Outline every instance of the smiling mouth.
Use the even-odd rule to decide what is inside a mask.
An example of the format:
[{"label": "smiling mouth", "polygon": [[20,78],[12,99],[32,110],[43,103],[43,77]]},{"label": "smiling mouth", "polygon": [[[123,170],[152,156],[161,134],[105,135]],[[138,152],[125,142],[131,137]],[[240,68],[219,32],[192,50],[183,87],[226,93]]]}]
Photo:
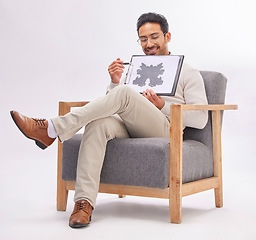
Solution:
[{"label": "smiling mouth", "polygon": [[146,51],[147,53],[152,54],[156,53],[156,52],[158,49],[158,47],[154,47],[152,48],[147,48]]}]

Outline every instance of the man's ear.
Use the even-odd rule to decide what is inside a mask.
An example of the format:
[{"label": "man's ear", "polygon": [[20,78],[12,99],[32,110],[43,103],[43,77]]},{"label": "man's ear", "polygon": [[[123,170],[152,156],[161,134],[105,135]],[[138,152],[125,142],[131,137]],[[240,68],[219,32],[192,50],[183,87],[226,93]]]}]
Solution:
[{"label": "man's ear", "polygon": [[171,40],[171,34],[172,33],[168,32],[165,34],[165,38],[167,42],[170,42]]}]

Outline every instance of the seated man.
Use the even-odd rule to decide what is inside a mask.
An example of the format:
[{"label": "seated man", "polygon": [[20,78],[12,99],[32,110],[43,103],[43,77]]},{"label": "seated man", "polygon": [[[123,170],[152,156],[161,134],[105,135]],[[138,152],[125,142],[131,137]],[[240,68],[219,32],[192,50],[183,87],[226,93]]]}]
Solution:
[{"label": "seated man", "polygon": [[[142,94],[140,94],[129,87],[120,83],[120,80],[124,69],[123,62],[119,58],[111,63],[108,69],[111,79],[111,81],[106,95],[91,102],[87,105],[65,115],[50,120],[29,118],[20,114],[15,111],[11,111],[11,116],[18,127],[25,136],[35,141],[40,148],[44,149],[52,144],[57,137],[60,141],[64,141],[70,138],[85,125],[85,129],[80,148],[77,169],[77,175],[74,200],[75,204],[74,209],[69,220],[69,226],[74,228],[85,227],[90,223],[92,212],[94,208],[99,187],[101,169],[103,164],[107,142],[114,138],[143,137],[169,137],[170,124],[169,119],[171,104],[207,104],[205,89],[202,77],[198,71],[185,64],[183,64],[175,96],[171,97],[165,96],[161,97],[156,95],[152,90],[147,90]],[[146,55],[169,55],[168,44],[171,38],[167,21],[164,16],[154,13],[147,13],[140,16],[137,23],[138,41]],[[206,111],[188,111],[184,113],[184,127],[204,128],[207,121],[208,116]],[[118,114],[120,119],[113,115]]]}]

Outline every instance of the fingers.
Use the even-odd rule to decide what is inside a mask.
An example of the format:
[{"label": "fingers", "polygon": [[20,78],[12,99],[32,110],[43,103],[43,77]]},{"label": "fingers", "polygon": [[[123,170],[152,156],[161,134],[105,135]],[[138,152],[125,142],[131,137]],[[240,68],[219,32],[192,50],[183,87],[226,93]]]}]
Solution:
[{"label": "fingers", "polygon": [[142,94],[147,100],[148,98],[147,94],[144,90]]},{"label": "fingers", "polygon": [[108,70],[110,71],[114,71],[118,69],[120,69],[118,70],[124,69],[123,63],[124,62],[119,59],[121,58],[117,58],[117,60],[113,61],[109,66]]},{"label": "fingers", "polygon": [[108,69],[109,73],[111,76],[117,74],[125,72],[123,70],[123,69],[117,66],[115,67],[113,67]]},{"label": "fingers", "polygon": [[124,70],[123,61],[119,59],[121,58],[116,58],[118,59],[114,61],[109,65],[108,70],[109,73],[112,80],[112,82],[117,83],[119,83],[121,77],[123,72],[124,72],[123,68]]},{"label": "fingers", "polygon": [[144,93],[142,93],[145,98],[146,98],[152,103],[159,109],[161,110],[165,103],[166,102],[151,89],[149,90],[150,89],[145,89],[147,90],[142,92]]},{"label": "fingers", "polygon": [[143,96],[145,97],[152,102],[155,101],[157,101],[158,97],[155,92],[151,89],[145,89],[147,90],[143,92]]}]

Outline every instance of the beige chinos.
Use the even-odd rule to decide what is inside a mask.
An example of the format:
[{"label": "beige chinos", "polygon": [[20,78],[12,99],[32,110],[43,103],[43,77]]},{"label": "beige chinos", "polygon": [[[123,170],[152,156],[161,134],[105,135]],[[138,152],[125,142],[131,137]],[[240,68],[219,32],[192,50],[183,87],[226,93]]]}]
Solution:
[{"label": "beige chinos", "polygon": [[[143,96],[126,85],[121,85],[111,90],[108,94],[93,101],[83,107],[76,110],[66,115],[51,119],[58,134],[60,140],[64,141],[72,137],[78,131],[85,126],[85,129],[80,147],[78,161],[74,202],[83,199],[87,199],[94,208],[99,187],[101,169],[103,164],[107,142],[114,138],[141,137],[168,137],[170,125],[168,120],[165,115]],[[112,115],[118,114],[120,118]]]}]

